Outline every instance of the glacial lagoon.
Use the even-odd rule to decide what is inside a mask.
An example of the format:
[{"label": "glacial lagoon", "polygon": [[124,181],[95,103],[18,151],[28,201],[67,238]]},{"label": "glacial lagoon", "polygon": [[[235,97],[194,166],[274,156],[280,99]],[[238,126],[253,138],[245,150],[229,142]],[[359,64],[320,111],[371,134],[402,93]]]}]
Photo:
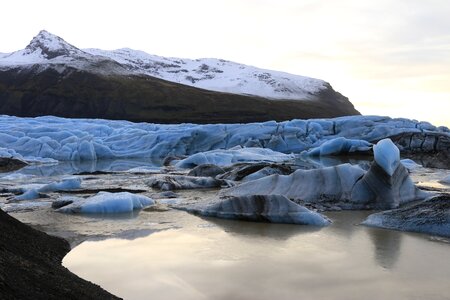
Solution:
[{"label": "glacial lagoon", "polygon": [[[258,223],[199,217],[163,205],[155,209],[146,209],[127,214],[113,215],[76,215],[57,213],[50,207],[51,198],[7,204],[2,197],[2,207],[20,220],[50,233],[66,238],[74,248],[63,261],[64,266],[79,276],[96,283],[116,295],[128,299],[366,299],[450,299],[450,239],[419,234],[366,227],[360,224],[372,211],[348,211],[324,212],[334,223],[327,227]],[[84,189],[117,187],[127,189],[148,189],[147,194],[156,193],[143,184],[143,180],[159,168],[158,163],[135,160],[115,160],[92,163],[64,163],[52,165],[31,166],[3,176],[2,185],[12,185],[51,182],[73,174],[82,174]],[[449,175],[450,171],[435,169],[420,168],[410,174],[417,185],[449,192],[450,186],[438,183],[439,179]],[[160,200],[167,204],[179,201],[196,202],[214,197],[219,189],[176,191],[178,198]],[[317,162],[298,160],[297,165],[313,167]],[[330,165],[344,162],[336,158],[325,162]],[[140,173],[126,172],[139,166]],[[351,162],[365,164],[364,159]]]},{"label": "glacial lagoon", "polygon": [[306,226],[244,222],[196,217],[179,211],[162,212],[143,212],[131,222],[147,222],[154,225],[155,232],[143,237],[132,235],[98,241],[87,241],[74,248],[64,259],[63,264],[77,275],[97,283],[109,291],[125,299],[429,299],[449,299],[450,273],[450,245],[448,240],[430,238],[424,235],[372,228],[357,225],[370,213],[361,211],[326,213],[334,222],[332,226],[321,228]]}]

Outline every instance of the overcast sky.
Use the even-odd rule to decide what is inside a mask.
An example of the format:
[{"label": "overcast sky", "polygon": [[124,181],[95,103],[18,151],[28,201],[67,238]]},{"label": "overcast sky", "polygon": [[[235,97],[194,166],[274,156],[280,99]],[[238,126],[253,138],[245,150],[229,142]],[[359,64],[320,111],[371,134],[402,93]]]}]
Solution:
[{"label": "overcast sky", "polygon": [[331,83],[334,88],[349,98],[362,113],[405,117],[431,121],[437,125],[450,125],[450,0],[342,0],[338,1],[312,0],[180,0],[149,1],[137,0],[118,1],[96,0],[61,1],[52,0],[28,1],[4,1],[1,6],[0,31],[1,35],[0,52],[10,52],[24,48],[41,29],[46,29],[80,48],[114,49],[128,47],[163,56],[194,58],[213,57],[323,79]]}]

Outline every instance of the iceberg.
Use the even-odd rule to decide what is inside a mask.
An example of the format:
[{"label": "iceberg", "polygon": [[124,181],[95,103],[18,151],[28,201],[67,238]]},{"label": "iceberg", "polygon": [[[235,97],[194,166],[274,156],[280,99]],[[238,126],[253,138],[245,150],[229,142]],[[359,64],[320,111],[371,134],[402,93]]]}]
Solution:
[{"label": "iceberg", "polygon": [[179,206],[179,209],[187,210],[188,212],[208,217],[215,217],[219,218],[261,222],[298,224],[302,225],[327,226],[332,222],[329,219],[318,213],[311,211],[304,207],[295,203],[283,196],[279,195],[253,195],[249,196],[244,196],[234,197],[227,199],[223,199],[211,205],[183,208]]},{"label": "iceberg", "polygon": [[65,213],[95,214],[106,214],[125,213],[144,208],[151,205],[155,204],[154,200],[146,196],[133,194],[128,192],[113,193],[105,192],[100,192],[95,195],[83,200],[77,201],[57,209],[57,211]]},{"label": "iceberg", "polygon": [[194,167],[206,164],[212,164],[218,166],[229,166],[236,163],[245,162],[282,162],[295,159],[296,158],[292,155],[285,154],[268,149],[262,148],[248,148],[234,147],[236,148],[225,150],[213,150],[205,152],[200,152],[179,161],[174,165],[179,168],[194,168]]},{"label": "iceberg", "polygon": [[289,175],[272,175],[237,185],[221,192],[222,196],[269,195],[281,195],[300,203],[318,203],[323,202],[338,206],[345,209],[367,209],[371,208],[384,209],[391,209],[412,201],[425,199],[429,194],[417,188],[411,179],[407,170],[400,162],[398,148],[389,140],[382,140],[375,146],[377,154],[369,170],[365,171],[361,167],[348,164],[342,164],[337,166],[308,170],[299,169]]},{"label": "iceberg", "polygon": [[75,190],[81,188],[81,178],[77,177],[67,178],[57,182],[53,182],[39,187],[26,188],[26,187],[22,189],[23,194],[18,196],[13,197],[16,200],[30,200],[37,199],[44,196],[45,193],[60,191],[71,190]]},{"label": "iceberg", "polygon": [[450,199],[449,195],[438,195],[421,202],[413,204],[400,208],[377,213],[371,215],[361,224],[369,226],[406,231],[410,231],[450,237]]}]

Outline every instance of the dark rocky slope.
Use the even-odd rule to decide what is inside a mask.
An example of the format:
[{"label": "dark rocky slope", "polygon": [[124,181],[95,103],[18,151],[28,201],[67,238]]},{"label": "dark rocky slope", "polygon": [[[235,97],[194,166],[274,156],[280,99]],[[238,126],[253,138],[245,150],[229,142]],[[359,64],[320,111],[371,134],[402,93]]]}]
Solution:
[{"label": "dark rocky slope", "polygon": [[16,68],[0,70],[0,114],[28,117],[47,115],[75,118],[94,118],[119,119],[160,123],[178,123],[182,122],[205,123],[230,123],[275,120],[279,121],[297,118],[324,118],[359,114],[347,98],[336,92],[329,85],[316,96],[318,100],[270,100],[258,97],[209,91],[175,83],[143,75],[106,75],[66,66],[61,73],[54,68],[39,70],[42,66],[36,65],[29,68]]},{"label": "dark rocky slope", "polygon": [[45,299],[118,299],[101,288],[74,275],[61,265],[62,258],[70,251],[69,244],[64,240],[43,233],[23,224],[0,210],[0,299],[28,299],[32,300]]}]

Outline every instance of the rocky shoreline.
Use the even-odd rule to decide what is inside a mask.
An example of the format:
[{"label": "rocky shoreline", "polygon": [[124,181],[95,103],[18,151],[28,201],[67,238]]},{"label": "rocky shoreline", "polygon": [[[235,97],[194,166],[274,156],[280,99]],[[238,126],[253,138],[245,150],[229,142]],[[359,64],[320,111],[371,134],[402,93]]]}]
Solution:
[{"label": "rocky shoreline", "polygon": [[62,259],[71,250],[68,242],[60,238],[48,235],[24,224],[0,210],[0,299],[6,299],[120,299],[92,283],[84,280],[75,275],[61,265]]}]

